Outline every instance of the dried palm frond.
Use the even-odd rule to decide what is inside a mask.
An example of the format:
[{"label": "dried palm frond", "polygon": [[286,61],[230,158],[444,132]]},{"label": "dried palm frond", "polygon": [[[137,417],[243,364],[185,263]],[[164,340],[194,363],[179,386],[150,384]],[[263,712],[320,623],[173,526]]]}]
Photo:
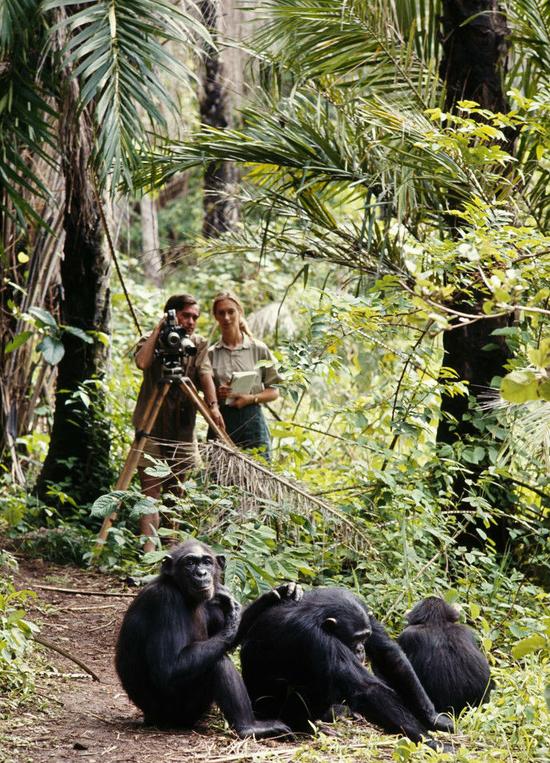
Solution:
[{"label": "dried palm frond", "polygon": [[[341,534],[355,541],[355,545],[372,550],[372,542],[358,522],[348,516],[336,506],[325,500],[312,494],[295,480],[275,471],[270,464],[238,449],[215,440],[204,443],[198,443],[198,449],[208,478],[220,485],[238,488],[237,509],[246,514],[265,511],[268,506],[285,507],[285,510],[308,515],[318,513],[326,520],[330,519],[330,527],[335,533],[338,527]],[[174,475],[182,481],[188,473],[189,466],[182,465],[182,457],[181,452],[172,459],[164,456],[167,467],[166,480]],[[152,438],[157,442],[163,444],[165,451],[168,446],[181,447],[182,443]]]},{"label": "dried palm frond", "polygon": [[500,462],[504,464],[511,460],[515,454],[521,453],[529,457],[533,462],[542,461],[550,468],[550,402],[543,400],[534,400],[521,403],[513,403],[506,400],[493,390],[488,390],[481,399],[480,409],[485,412],[498,411],[502,422],[508,431],[503,443],[499,457]]},{"label": "dried palm frond", "polygon": [[312,494],[295,480],[276,472],[264,461],[259,461],[242,451],[234,449],[218,441],[211,441],[198,446],[208,472],[218,484],[226,486],[237,486],[242,492],[243,508],[249,511],[253,508],[260,510],[267,503],[279,505],[291,505],[294,511],[305,513],[318,512],[325,518],[331,517],[332,525],[339,524],[369,548],[373,548],[369,538],[356,523],[334,505]]}]

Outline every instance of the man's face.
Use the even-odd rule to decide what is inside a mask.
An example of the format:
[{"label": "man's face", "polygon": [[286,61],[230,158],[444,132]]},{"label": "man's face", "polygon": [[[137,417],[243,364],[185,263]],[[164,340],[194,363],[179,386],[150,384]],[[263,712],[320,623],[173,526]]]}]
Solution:
[{"label": "man's face", "polygon": [[200,313],[197,305],[185,305],[182,309],[176,312],[176,317],[179,325],[185,329],[188,335],[191,335],[194,331]]}]

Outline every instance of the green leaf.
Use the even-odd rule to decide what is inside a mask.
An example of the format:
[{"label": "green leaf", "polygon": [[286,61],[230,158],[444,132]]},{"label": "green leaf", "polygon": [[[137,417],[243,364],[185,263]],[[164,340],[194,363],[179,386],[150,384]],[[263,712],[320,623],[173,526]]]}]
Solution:
[{"label": "green leaf", "polygon": [[478,446],[470,447],[464,448],[462,456],[464,460],[469,463],[478,464],[482,461],[485,455],[485,448]]},{"label": "green leaf", "polygon": [[512,403],[523,403],[532,400],[538,399],[537,388],[538,386],[536,377],[534,372],[525,370],[516,370],[506,375],[502,381],[500,391],[502,397]]},{"label": "green leaf", "polygon": [[101,496],[94,502],[90,510],[91,515],[101,517],[107,516],[117,510],[118,507],[121,500],[128,495],[127,491],[112,491],[112,492]]},{"label": "green leaf", "polygon": [[25,343],[32,335],[32,331],[24,331],[14,337],[14,339],[7,344],[5,350],[6,354],[7,354],[17,349]]},{"label": "green leaf", "polygon": [[132,507],[130,514],[131,517],[139,517],[137,516],[152,514],[158,512],[158,504],[157,500],[147,496],[144,496],[136,501],[136,502]]},{"label": "green leaf", "polygon": [[48,327],[52,328],[57,329],[58,327],[57,323],[54,317],[45,309],[33,306],[27,312],[36,319],[38,323],[41,328]]},{"label": "green leaf", "polygon": [[539,382],[538,389],[538,394],[541,399],[550,402],[550,380],[546,380],[548,381]]},{"label": "green leaf", "polygon": [[157,551],[156,550],[148,552],[143,555],[143,563],[148,565],[157,564],[165,559],[168,553],[166,550]]},{"label": "green leaf", "polygon": [[63,326],[64,332],[68,333],[77,337],[81,339],[85,342],[89,344],[93,344],[93,338],[84,331],[76,327],[70,326]]},{"label": "green leaf", "polygon": [[470,612],[472,619],[476,619],[480,616],[481,612],[481,608],[477,604],[473,603],[470,603]]},{"label": "green leaf", "polygon": [[65,353],[65,349],[62,342],[49,336],[45,336],[38,345],[37,348],[43,355],[45,361],[51,365],[57,365],[63,357]]},{"label": "green leaf", "polygon": [[547,368],[550,364],[550,339],[544,339],[538,348],[529,348],[527,351],[527,357],[531,363],[539,368]]},{"label": "green leaf", "polygon": [[167,464],[164,462],[156,461],[152,465],[145,468],[145,473],[150,476],[161,478],[170,477],[171,471]]},{"label": "green leaf", "polygon": [[512,649],[512,656],[516,659],[520,659],[526,655],[536,651],[545,647],[547,642],[543,635],[536,633],[518,642]]}]

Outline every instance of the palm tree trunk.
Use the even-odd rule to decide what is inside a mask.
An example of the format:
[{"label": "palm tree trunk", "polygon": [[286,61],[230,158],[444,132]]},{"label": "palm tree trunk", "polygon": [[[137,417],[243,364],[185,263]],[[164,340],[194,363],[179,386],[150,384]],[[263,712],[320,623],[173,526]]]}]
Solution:
[{"label": "palm tree trunk", "polygon": [[[203,235],[208,238],[218,236],[233,227],[238,217],[238,208],[231,194],[237,179],[237,171],[234,163],[220,161],[207,163],[204,173],[204,208]],[[224,71],[220,51],[208,44],[204,51],[204,69],[200,107],[201,123],[222,129],[229,126],[231,119],[229,102],[225,88]],[[220,18],[220,0],[200,0],[198,6],[205,25],[215,40],[219,28]]]},{"label": "palm tree trunk", "polygon": [[[506,62],[508,29],[505,16],[499,11],[497,0],[443,0],[443,45],[444,55],[440,65],[440,73],[446,84],[446,109],[456,111],[458,101],[469,100],[478,102],[483,108],[498,112],[507,112],[508,106],[502,83]],[[494,330],[509,325],[509,319],[505,317],[483,320],[445,332],[443,338],[443,366],[453,369],[459,379],[468,382],[469,397],[442,395],[441,416],[437,434],[437,442],[451,444],[481,434],[475,424],[475,411],[479,412],[479,404],[490,389],[492,378],[504,375],[504,365],[511,355],[503,337],[490,336]],[[480,313],[483,294],[474,290],[468,297],[462,295],[450,306],[461,312]],[[498,520],[486,532],[501,551],[508,540],[504,522]],[[491,501],[502,508],[510,508],[510,492],[504,487],[503,491],[495,487]],[[487,461],[468,465],[474,482],[488,465]],[[460,497],[465,491],[465,478],[462,474],[455,482],[454,489]]]},{"label": "palm tree trunk", "polygon": [[[71,334],[64,334],[65,355],[59,364],[54,418],[48,453],[36,486],[37,493],[43,499],[47,496],[50,484],[54,484],[67,493],[79,504],[88,503],[109,489],[113,479],[109,459],[110,443],[109,424],[105,409],[106,396],[95,386],[102,381],[109,352],[97,338],[89,345]],[[65,237],[61,270],[62,295],[60,308],[62,323],[88,331],[109,333],[110,315],[109,283],[110,261],[103,246],[98,197],[95,192],[90,167],[92,151],[92,135],[86,111],[81,114],[77,124],[74,116],[77,112],[78,92],[77,81],[66,79],[65,101],[60,105],[61,121],[62,167],[65,179],[64,231]],[[81,394],[84,389],[88,396]]]},{"label": "palm tree trunk", "polygon": [[507,112],[508,105],[502,84],[506,63],[509,31],[505,16],[500,10],[497,0],[442,0],[443,45],[444,55],[440,64],[440,74],[446,85],[446,97],[445,106],[448,111],[454,111],[459,100],[472,100],[478,102],[481,106],[494,112]]}]

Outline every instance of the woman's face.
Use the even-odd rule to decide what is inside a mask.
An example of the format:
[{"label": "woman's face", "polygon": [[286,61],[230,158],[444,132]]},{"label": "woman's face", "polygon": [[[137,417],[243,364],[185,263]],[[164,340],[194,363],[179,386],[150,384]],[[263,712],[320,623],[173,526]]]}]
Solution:
[{"label": "woman's face", "polygon": [[221,299],[216,304],[214,315],[221,329],[238,328],[239,326],[239,318],[240,316],[238,308],[235,302],[230,299]]}]

